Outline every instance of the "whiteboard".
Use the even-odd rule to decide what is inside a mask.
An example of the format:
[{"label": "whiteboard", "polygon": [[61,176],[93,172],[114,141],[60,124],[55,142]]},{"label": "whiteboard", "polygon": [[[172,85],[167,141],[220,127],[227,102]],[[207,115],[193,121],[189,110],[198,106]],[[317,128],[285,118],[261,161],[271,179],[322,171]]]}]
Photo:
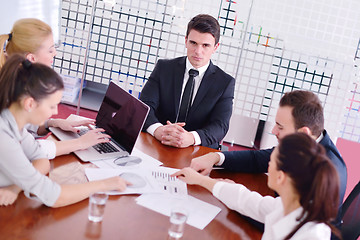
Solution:
[{"label": "whiteboard", "polygon": [[15,21],[22,18],[37,18],[45,22],[51,26],[53,32],[55,44],[60,44],[60,22],[61,0],[12,0],[4,1],[2,3],[2,8],[0,8],[0,34],[6,34],[10,33],[12,27]]}]

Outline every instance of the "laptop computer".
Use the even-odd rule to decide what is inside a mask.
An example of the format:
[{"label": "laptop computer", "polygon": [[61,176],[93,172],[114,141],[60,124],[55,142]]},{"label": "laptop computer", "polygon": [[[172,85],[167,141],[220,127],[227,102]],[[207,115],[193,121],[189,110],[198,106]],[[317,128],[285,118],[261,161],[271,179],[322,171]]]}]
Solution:
[{"label": "laptop computer", "polygon": [[[149,107],[140,100],[121,88],[116,81],[111,81],[109,85],[104,98],[97,115],[96,120],[96,127],[105,129],[105,133],[111,136],[111,141],[107,143],[101,143],[83,150],[79,150],[74,152],[82,161],[92,161],[112,158],[129,156],[131,153],[149,112]],[[79,133],[68,132],[54,127],[50,127],[51,132],[60,140],[68,140],[80,137]]]}]

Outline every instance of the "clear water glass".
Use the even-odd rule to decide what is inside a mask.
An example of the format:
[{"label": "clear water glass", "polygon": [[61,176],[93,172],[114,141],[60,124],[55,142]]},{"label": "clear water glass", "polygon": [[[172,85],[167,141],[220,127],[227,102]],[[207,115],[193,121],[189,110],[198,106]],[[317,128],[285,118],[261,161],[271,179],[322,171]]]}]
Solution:
[{"label": "clear water glass", "polygon": [[180,238],[183,236],[184,229],[188,216],[186,209],[177,207],[171,210],[170,219],[170,226],[168,230],[168,233],[171,238],[179,239]]},{"label": "clear water glass", "polygon": [[105,212],[105,207],[108,197],[109,196],[105,193],[95,193],[89,196],[89,206],[88,219],[93,222],[99,222],[103,220],[104,210]]}]

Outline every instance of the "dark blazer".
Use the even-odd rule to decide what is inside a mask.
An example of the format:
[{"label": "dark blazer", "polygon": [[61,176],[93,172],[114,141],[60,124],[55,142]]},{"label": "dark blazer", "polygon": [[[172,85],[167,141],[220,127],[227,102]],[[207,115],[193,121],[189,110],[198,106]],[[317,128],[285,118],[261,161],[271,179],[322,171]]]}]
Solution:
[{"label": "dark blazer", "polygon": [[[223,139],[227,132],[229,127],[229,122],[232,112],[235,82],[235,79],[210,62],[209,66],[204,75],[187,117],[186,124],[184,128],[188,131],[195,131],[199,134],[201,141],[201,145],[216,148],[219,146],[219,142]],[[159,60],[150,76],[141,93],[140,99],[150,107],[150,111],[143,128],[143,132],[151,125],[158,122],[165,124],[167,120],[174,123],[176,119],[179,107],[182,88],[186,65],[186,56],[168,60]]]},{"label": "dark blazer", "polygon": [[[252,150],[246,151],[233,151],[223,152],[225,156],[225,160],[221,167],[233,171],[241,172],[256,173],[267,172],[268,168],[268,164],[270,160],[270,156],[274,148],[270,149],[253,151]],[[327,155],[334,165],[337,170],[340,180],[340,197],[339,201],[340,205],[342,204],[346,188],[347,182],[347,171],[345,163],[341,156],[336,147],[325,130],[324,129],[323,135],[323,139],[319,142],[324,146]]]}]

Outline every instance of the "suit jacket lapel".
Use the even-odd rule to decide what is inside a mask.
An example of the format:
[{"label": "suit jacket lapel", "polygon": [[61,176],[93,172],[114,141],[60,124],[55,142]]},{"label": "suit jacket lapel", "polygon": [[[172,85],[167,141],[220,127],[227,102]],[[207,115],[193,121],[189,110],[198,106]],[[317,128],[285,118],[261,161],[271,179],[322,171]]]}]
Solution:
[{"label": "suit jacket lapel", "polygon": [[182,57],[184,58],[180,58],[178,63],[176,67],[175,67],[173,79],[174,79],[174,87],[173,91],[174,101],[175,113],[178,113],[179,106],[180,104],[180,100],[182,88],[184,77],[185,70],[186,66],[186,57]]},{"label": "suit jacket lapel", "polygon": [[192,105],[190,111],[190,113],[196,109],[200,104],[203,98],[205,97],[208,90],[208,89],[215,83],[213,82],[217,80],[213,78],[212,75],[215,71],[215,67],[212,63],[211,60],[209,66],[204,75],[198,90]]}]

